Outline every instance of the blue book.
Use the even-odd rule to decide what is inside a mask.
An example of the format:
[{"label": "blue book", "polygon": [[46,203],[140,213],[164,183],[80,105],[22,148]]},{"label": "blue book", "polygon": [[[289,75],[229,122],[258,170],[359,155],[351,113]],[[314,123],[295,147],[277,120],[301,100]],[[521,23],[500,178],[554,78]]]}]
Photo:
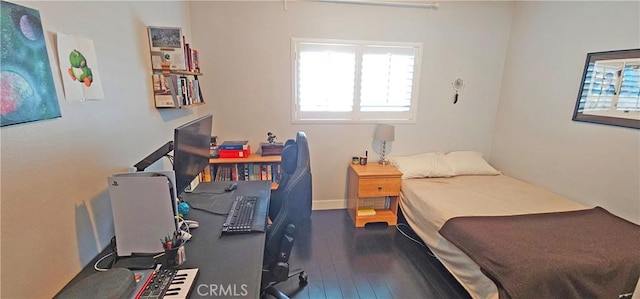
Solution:
[{"label": "blue book", "polygon": [[225,141],[218,147],[222,150],[244,150],[248,149],[248,141]]}]

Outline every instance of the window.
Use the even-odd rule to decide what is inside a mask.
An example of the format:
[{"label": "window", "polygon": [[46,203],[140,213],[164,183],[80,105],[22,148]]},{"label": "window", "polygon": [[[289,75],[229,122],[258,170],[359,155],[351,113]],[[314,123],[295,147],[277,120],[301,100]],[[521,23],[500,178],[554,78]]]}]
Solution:
[{"label": "window", "polygon": [[324,40],[292,39],[294,84],[293,122],[350,122],[361,123],[382,121],[389,122],[415,122],[422,48],[422,44],[378,42],[368,42]]}]

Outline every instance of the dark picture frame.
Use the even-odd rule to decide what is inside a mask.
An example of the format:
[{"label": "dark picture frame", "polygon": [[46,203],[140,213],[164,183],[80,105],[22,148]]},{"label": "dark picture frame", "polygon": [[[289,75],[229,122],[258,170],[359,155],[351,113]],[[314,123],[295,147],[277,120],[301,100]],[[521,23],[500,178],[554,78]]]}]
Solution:
[{"label": "dark picture frame", "polygon": [[623,50],[588,53],[585,64],[572,120],[631,128],[640,129],[640,49]]}]

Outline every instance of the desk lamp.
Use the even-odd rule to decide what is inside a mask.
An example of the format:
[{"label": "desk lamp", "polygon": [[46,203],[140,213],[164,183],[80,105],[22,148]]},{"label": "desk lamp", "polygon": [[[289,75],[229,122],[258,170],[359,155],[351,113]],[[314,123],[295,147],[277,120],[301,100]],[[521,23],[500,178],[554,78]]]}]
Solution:
[{"label": "desk lamp", "polygon": [[381,150],[381,158],[378,163],[385,165],[390,163],[386,158],[386,143],[389,141],[394,141],[394,126],[385,124],[381,124],[376,127],[374,139],[382,141]]}]

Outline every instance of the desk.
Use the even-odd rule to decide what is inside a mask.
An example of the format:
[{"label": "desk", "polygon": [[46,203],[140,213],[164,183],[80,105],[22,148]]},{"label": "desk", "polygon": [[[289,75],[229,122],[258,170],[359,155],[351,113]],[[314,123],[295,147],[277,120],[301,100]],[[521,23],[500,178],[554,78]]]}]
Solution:
[{"label": "desk", "polygon": [[[191,230],[192,238],[186,244],[186,263],[179,268],[199,268],[198,277],[193,284],[189,298],[258,298],[260,294],[260,288],[264,248],[266,233],[256,233],[219,236],[226,217],[192,209],[188,214],[188,219],[197,220],[200,224],[199,228]],[[270,183],[266,181],[239,181],[236,191],[213,195],[209,193],[220,193],[229,182],[218,182],[200,183],[193,193],[183,194],[183,200],[214,197],[214,208],[224,213],[228,211],[235,196],[242,195],[250,195],[259,196],[261,200],[270,200]],[[69,287],[95,272],[93,268],[95,261],[111,250],[107,249],[87,265],[65,288]]]},{"label": "desk", "polygon": [[[233,297],[258,298],[260,294],[260,287],[263,257],[266,234],[258,233],[219,236],[226,217],[192,209],[189,213],[187,218],[200,222],[200,228],[191,230],[193,237],[186,244],[186,254],[187,260],[181,268],[199,268],[199,274],[197,279],[194,283],[190,298]],[[261,200],[269,200],[270,192],[270,181],[239,181],[237,189],[233,192],[216,195],[216,204],[221,200],[221,211],[228,211],[231,205],[231,200],[239,195],[250,195],[259,196]],[[200,192],[214,192],[222,190],[229,182],[200,183],[193,193],[184,195],[182,199],[186,201],[197,196],[212,196],[205,194],[196,194]]]}]

